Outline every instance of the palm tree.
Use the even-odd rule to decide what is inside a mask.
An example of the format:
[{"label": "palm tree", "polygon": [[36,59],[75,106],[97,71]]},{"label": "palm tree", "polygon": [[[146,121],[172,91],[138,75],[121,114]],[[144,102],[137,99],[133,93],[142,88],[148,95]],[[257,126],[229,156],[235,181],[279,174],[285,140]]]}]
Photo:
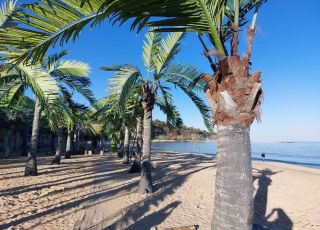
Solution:
[{"label": "palm tree", "polygon": [[86,96],[89,100],[93,101],[93,97],[90,91],[86,88],[90,82],[86,77],[88,75],[89,67],[85,63],[69,60],[62,61],[58,62],[58,60],[68,53],[64,50],[58,54],[50,56],[44,61],[42,65],[26,65],[20,64],[14,67],[9,64],[5,65],[6,69],[2,71],[3,75],[0,78],[0,88],[8,89],[6,94],[4,94],[8,104],[16,103],[17,100],[23,95],[26,88],[29,87],[31,88],[36,97],[33,122],[32,128],[31,145],[25,169],[25,176],[33,175],[37,175],[37,169],[36,158],[38,142],[40,116],[41,108],[49,119],[52,114],[50,110],[55,107],[59,92],[66,93],[67,91],[64,85],[76,90]]},{"label": "palm tree", "polygon": [[49,73],[43,71],[41,67],[37,65],[36,66],[24,65],[21,64],[15,67],[10,66],[12,65],[7,64],[2,72],[2,76],[0,78],[0,88],[7,91],[3,95],[1,100],[4,101],[8,105],[16,104],[23,95],[27,87],[31,88],[36,97],[32,129],[31,143],[30,152],[29,150],[25,171],[25,176],[32,175],[37,175],[37,169],[36,158],[38,142],[39,125],[40,115],[40,104],[47,109],[48,114],[50,114],[48,108],[54,105],[59,91],[59,89],[54,80]]},{"label": "palm tree", "polygon": [[[194,78],[199,76],[201,72],[196,68],[190,65],[172,64],[173,57],[179,52],[180,46],[180,42],[184,33],[169,33],[166,37],[157,32],[150,32],[146,34],[146,40],[143,47],[143,61],[147,71],[147,77],[143,77],[139,69],[131,65],[106,66],[101,69],[108,71],[115,71],[115,75],[110,80],[109,88],[112,94],[119,94],[119,98],[117,108],[120,108],[120,112],[124,111],[126,103],[132,92],[138,84],[140,89],[141,103],[144,112],[143,119],[143,140],[141,166],[141,177],[138,190],[140,194],[153,192],[150,157],[151,159],[151,132],[152,112],[155,105],[159,106],[161,110],[167,112],[172,111],[176,111],[172,101],[172,96],[169,92],[169,85],[171,84],[179,87],[189,96],[198,108],[203,116],[206,124],[210,127],[209,110],[200,98],[193,92],[189,90],[187,86]],[[179,118],[179,113],[168,114],[168,118],[175,118],[166,120],[172,127]],[[158,97],[161,93],[162,98]]]},{"label": "palm tree", "polygon": [[[55,107],[53,109],[53,119],[50,121],[57,124],[57,128],[58,144],[54,158],[51,164],[60,164],[61,159],[61,155],[65,154],[65,159],[71,158],[71,153],[72,137],[71,135],[73,130],[76,125],[76,123],[80,121],[80,114],[83,114],[87,107],[81,104],[77,103],[72,100],[72,95],[65,91],[64,94],[60,96]],[[65,143],[64,132],[65,127],[67,130],[67,139]]]}]

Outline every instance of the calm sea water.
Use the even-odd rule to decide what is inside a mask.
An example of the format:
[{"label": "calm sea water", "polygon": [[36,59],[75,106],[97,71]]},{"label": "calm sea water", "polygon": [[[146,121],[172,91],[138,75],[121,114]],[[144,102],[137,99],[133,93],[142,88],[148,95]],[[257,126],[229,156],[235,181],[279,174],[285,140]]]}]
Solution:
[{"label": "calm sea water", "polygon": [[[252,143],[252,158],[256,160],[261,160],[261,153],[265,153],[266,157],[266,160],[271,161],[283,162],[293,164],[300,165],[308,167],[316,168],[320,168],[320,142],[295,142],[293,143]],[[215,156],[216,152],[216,142],[156,142],[152,144],[152,149],[171,151],[180,152],[205,154]]]}]

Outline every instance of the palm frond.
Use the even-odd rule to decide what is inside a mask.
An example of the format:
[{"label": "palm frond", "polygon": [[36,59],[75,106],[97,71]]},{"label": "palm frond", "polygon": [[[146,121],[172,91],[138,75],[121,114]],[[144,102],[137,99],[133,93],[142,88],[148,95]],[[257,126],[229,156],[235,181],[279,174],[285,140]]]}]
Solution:
[{"label": "palm frond", "polygon": [[104,13],[104,11],[98,12],[99,9],[104,1],[102,0],[95,0],[80,6],[81,2],[80,0],[41,0],[30,4],[25,4],[13,13],[12,13],[10,22],[18,24],[17,26],[8,28],[4,31],[0,31],[0,43],[3,47],[3,51],[7,52],[13,50],[11,54],[12,58],[16,58],[18,62],[29,60],[33,60],[33,63],[43,59],[46,52],[49,48],[57,43],[61,45],[70,40],[74,40],[78,37],[81,30],[87,25],[91,23],[96,19],[97,15]]},{"label": "palm frond", "polygon": [[60,77],[70,77],[72,76],[77,77],[86,77],[88,76],[90,72],[90,68],[88,64],[83,62],[72,60],[61,60],[53,69],[49,69],[50,74],[62,76]]},{"label": "palm frond", "polygon": [[102,70],[111,71],[116,71],[114,76],[109,80],[109,86],[108,84],[109,91],[109,95],[114,95],[118,94],[119,96],[118,108],[121,113],[124,113],[127,100],[132,90],[134,85],[138,80],[142,78],[139,69],[131,65],[123,65],[121,66],[109,66],[111,67],[106,66],[101,68]]},{"label": "palm frond", "polygon": [[55,81],[50,75],[49,73],[45,72],[38,66],[28,66],[20,64],[18,67],[21,72],[22,76],[24,77],[24,81],[30,86],[34,93],[42,102],[43,103],[50,104],[54,104],[57,97],[59,93],[59,89]]},{"label": "palm frond", "polygon": [[202,71],[198,68],[193,65],[189,64],[172,64],[166,68],[163,72],[163,75],[167,77],[167,81],[174,83],[179,82],[180,82],[180,84],[188,85],[192,85],[192,88],[196,89],[198,91],[202,91],[204,87],[204,81],[200,80],[202,75]]},{"label": "palm frond", "polygon": [[0,3],[0,27],[4,27],[9,26],[7,22],[9,17],[15,9],[16,7],[17,0],[4,0],[4,3],[3,1],[1,5]]},{"label": "palm frond", "polygon": [[202,99],[195,93],[189,89],[188,85],[186,85],[180,82],[177,82],[176,84],[192,101],[195,105],[199,111],[202,117],[203,117],[204,123],[210,133],[214,133],[212,119],[211,113],[210,109]]},{"label": "palm frond", "polygon": [[145,38],[146,36],[146,41],[144,41],[143,46],[143,55],[142,55],[145,67],[149,73],[153,71],[156,68],[154,63],[153,58],[158,52],[160,48],[159,46],[160,46],[161,37],[160,33],[152,31],[150,31],[146,33]]},{"label": "palm frond", "polygon": [[17,81],[13,81],[5,84],[0,87],[0,107],[4,107],[3,106],[7,107],[11,107],[18,104],[19,103],[21,98],[22,98],[26,88],[26,84],[25,86],[22,82]]},{"label": "palm frond", "polygon": [[166,38],[161,39],[160,47],[159,48],[159,52],[158,52],[152,57],[157,73],[159,73],[170,64],[171,61],[174,57],[180,50],[180,42],[183,37],[183,32],[173,32],[168,34]]},{"label": "palm frond", "polygon": [[183,124],[183,122],[179,112],[178,111],[172,99],[172,95],[168,92],[168,88],[167,88],[164,86],[159,86],[159,88],[162,94],[162,97],[157,97],[155,103],[159,108],[166,116],[167,120],[167,124],[170,129],[176,128],[177,127],[181,127]]}]

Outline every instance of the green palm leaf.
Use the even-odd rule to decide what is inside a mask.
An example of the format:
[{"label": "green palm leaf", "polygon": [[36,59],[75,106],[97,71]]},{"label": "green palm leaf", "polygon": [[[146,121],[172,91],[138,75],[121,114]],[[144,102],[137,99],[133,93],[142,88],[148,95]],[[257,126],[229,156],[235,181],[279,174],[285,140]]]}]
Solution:
[{"label": "green palm leaf", "polygon": [[38,66],[28,66],[20,64],[18,67],[21,72],[25,82],[31,87],[34,93],[42,102],[43,103],[50,104],[54,104],[55,101],[59,92],[59,89],[55,81],[50,75],[49,73],[42,71],[42,69]]},{"label": "green palm leaf", "polygon": [[1,4],[0,5],[0,27],[10,26],[7,24],[8,18],[15,9],[16,8],[16,4],[17,0],[3,0],[5,1]]},{"label": "green palm leaf", "polygon": [[[18,26],[9,28],[5,31],[0,31],[0,44],[4,45],[2,52],[7,52],[8,50],[14,50],[16,51],[10,54],[18,59],[16,61],[29,60],[33,59],[33,62],[43,59],[46,51],[53,45],[57,43],[61,45],[64,43],[77,38],[81,30],[87,25],[94,22],[98,14],[102,14],[104,12],[97,12],[104,0],[95,0],[80,7],[80,0],[40,0],[35,3],[29,4],[25,4],[12,14],[12,23],[18,23]],[[19,53],[15,53],[18,49]]]},{"label": "green palm leaf", "polygon": [[153,58],[158,52],[160,44],[161,38],[160,33],[152,31],[148,31],[150,32],[146,33],[146,41],[144,41],[143,48],[143,57],[144,65],[148,72],[149,73],[153,71],[156,68],[154,63]]},{"label": "green palm leaf", "polygon": [[127,100],[133,88],[132,86],[140,79],[142,78],[140,71],[135,67],[131,65],[125,64],[127,65],[113,66],[106,66],[101,68],[102,70],[109,71],[115,71],[115,75],[110,79],[109,84],[109,95],[114,95],[118,94],[119,96],[119,100],[118,104],[120,112],[124,113]]},{"label": "green palm leaf", "polygon": [[162,39],[160,44],[159,51],[157,54],[153,55],[153,61],[157,71],[157,73],[159,73],[165,68],[170,65],[171,60],[173,59],[176,54],[180,51],[180,42],[183,37],[183,33],[181,32],[173,32],[168,34],[166,38]]}]

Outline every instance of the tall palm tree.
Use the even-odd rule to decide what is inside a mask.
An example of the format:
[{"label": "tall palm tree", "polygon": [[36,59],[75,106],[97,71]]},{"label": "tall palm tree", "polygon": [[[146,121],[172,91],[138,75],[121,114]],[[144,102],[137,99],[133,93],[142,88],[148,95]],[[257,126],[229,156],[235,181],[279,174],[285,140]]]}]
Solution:
[{"label": "tall palm tree", "polygon": [[[139,172],[142,149],[142,120],[144,112],[142,105],[143,94],[141,90],[142,85],[136,84],[132,85],[132,86],[127,93],[125,101],[125,107],[119,110],[119,106],[121,95],[119,91],[123,85],[127,79],[125,78],[121,78],[117,75],[114,75],[109,82],[110,96],[102,99],[96,104],[98,108],[94,115],[99,118],[100,123],[104,124],[104,128],[108,129],[107,133],[117,133],[122,124],[124,127],[124,147],[121,153],[121,155],[125,164],[129,163],[129,131],[135,129],[136,132],[135,137],[137,146],[136,147],[136,160],[133,167],[136,167]],[[179,113],[173,103],[171,94],[166,91],[166,100],[158,94],[155,99],[155,105],[158,106],[167,117],[167,123],[170,128],[180,127],[182,124],[182,120]],[[113,122],[121,120],[117,127]],[[108,67],[102,67],[103,70],[108,70]],[[110,127],[116,127],[116,128],[110,131]],[[115,117],[119,117],[116,120]]]},{"label": "tall palm tree", "polygon": [[[139,193],[149,193],[153,192],[150,157],[151,159],[151,132],[152,112],[155,105],[158,105],[162,111],[176,111],[175,107],[173,107],[172,96],[169,92],[169,85],[177,86],[185,92],[192,100],[198,108],[203,116],[206,124],[211,128],[209,110],[200,98],[193,92],[188,89],[187,85],[191,82],[193,78],[198,77],[201,73],[199,70],[191,65],[173,64],[172,61],[174,57],[180,50],[180,42],[184,33],[170,33],[166,36],[157,32],[148,32],[143,47],[143,61],[147,72],[147,76],[143,76],[140,70],[131,65],[106,66],[101,69],[108,71],[115,71],[115,75],[110,80],[109,88],[112,94],[119,94],[119,98],[117,107],[120,108],[120,112],[125,109],[126,102],[131,94],[131,91],[135,89],[137,85],[140,87],[141,103],[144,112],[143,119],[143,140],[141,166],[141,177],[138,189]],[[169,118],[173,117],[177,118],[178,113],[173,114],[169,114]],[[176,118],[172,120],[168,119],[168,123],[172,125],[172,121],[176,122]],[[160,94],[162,98],[157,100]]]},{"label": "tall palm tree", "polygon": [[25,176],[32,175],[38,175],[37,169],[36,158],[38,142],[39,125],[40,115],[40,104],[42,104],[43,108],[47,109],[48,114],[50,114],[49,108],[54,105],[59,92],[59,89],[54,79],[50,75],[49,73],[43,71],[39,65],[34,66],[21,64],[13,68],[13,67],[7,64],[2,72],[0,79],[0,88],[7,91],[2,96],[0,100],[5,101],[6,104],[9,105],[17,103],[24,94],[25,90],[29,87],[31,88],[36,98],[32,128],[31,145],[26,165],[25,172]]}]

